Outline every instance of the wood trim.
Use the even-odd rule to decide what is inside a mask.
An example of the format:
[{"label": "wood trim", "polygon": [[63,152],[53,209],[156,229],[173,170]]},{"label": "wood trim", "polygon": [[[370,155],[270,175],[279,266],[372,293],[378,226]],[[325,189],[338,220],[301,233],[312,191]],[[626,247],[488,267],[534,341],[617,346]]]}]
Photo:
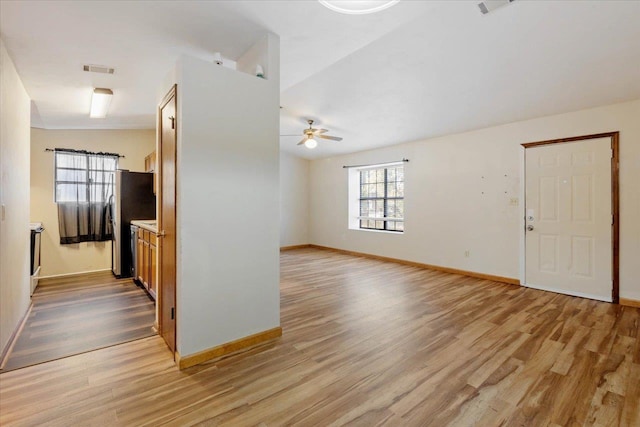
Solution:
[{"label": "wood trim", "polygon": [[75,276],[88,274],[99,273],[110,271],[112,271],[109,267],[108,269],[104,269],[92,270],[80,272],[68,273],[53,275],[43,276],[39,276],[38,279],[40,280],[44,279],[57,278],[74,277]]},{"label": "wood trim", "polygon": [[[156,127],[156,158],[157,180],[156,209],[157,231],[165,231],[162,215],[163,207],[163,174],[164,174],[162,162],[163,157],[162,136],[162,109],[170,102],[172,98],[175,98],[176,108],[175,115],[176,119],[175,146],[176,153],[175,158],[175,181],[174,186],[176,194],[176,204],[177,204],[178,172],[178,136],[177,127],[179,123],[177,119],[178,115],[177,83],[174,83],[170,89],[163,98],[157,108]],[[162,260],[164,248],[163,242],[158,242],[157,247],[157,264],[156,268],[157,286],[156,312],[157,332],[162,337],[163,332],[162,328],[163,320],[162,308],[164,303],[161,289],[162,285]],[[175,295],[174,306],[176,307],[175,314],[175,341],[177,344],[178,327],[177,308],[177,288],[175,290]],[[175,227],[176,241],[177,243],[177,207],[175,210],[176,223]],[[176,281],[175,286],[177,287],[177,259],[174,261],[176,265]],[[176,350],[174,353],[174,361],[179,355]]]},{"label": "wood trim", "polygon": [[520,285],[520,281],[519,279],[493,275],[476,272],[457,269],[453,268],[422,263],[411,261],[358,252],[311,244],[309,247],[337,252],[348,255],[357,256],[373,259],[401,264],[426,269],[439,271],[487,280],[516,285]]},{"label": "wood trim", "polygon": [[610,132],[595,134],[581,136],[561,138],[559,139],[548,140],[526,143],[521,144],[524,148],[529,148],[537,146],[569,142],[574,142],[584,140],[601,138],[608,137],[612,138],[620,133],[617,131],[613,131],[615,132]]},{"label": "wood trim", "polygon": [[18,337],[22,331],[32,310],[33,306],[33,302],[31,301],[28,308],[21,319],[18,325],[10,337],[5,348],[0,356],[0,371],[4,368],[6,362],[16,342]]},{"label": "wood trim", "polygon": [[640,308],[640,300],[629,299],[625,298],[619,298],[619,304],[621,305]]},{"label": "wood trim", "polygon": [[282,327],[277,327],[236,340],[187,356],[181,356],[176,350],[176,363],[180,370],[184,369],[234,353],[274,340],[282,336]]},{"label": "wood trim", "polygon": [[177,94],[177,84],[174,84],[163,98],[160,103],[158,109],[159,110],[161,110],[171,99],[171,98]]},{"label": "wood trim", "polygon": [[620,225],[619,202],[619,132],[613,132],[611,136],[611,146],[612,150],[611,169],[612,177],[611,181],[612,189],[612,213],[613,217],[612,234],[612,269],[612,302],[618,305],[619,301],[619,245]]},{"label": "wood trim", "polygon": [[620,302],[619,293],[619,236],[620,232],[619,197],[619,131],[618,131],[549,140],[521,144],[525,149],[543,145],[553,144],[603,138],[611,138],[612,157],[611,162],[612,208],[611,210],[613,218],[612,231],[612,303],[617,304]]},{"label": "wood trim", "polygon": [[281,252],[285,251],[289,251],[292,250],[308,248],[312,247],[312,245],[310,244],[302,244],[300,245],[295,245],[279,247]]},{"label": "wood trim", "polygon": [[620,298],[620,305],[625,305],[629,307],[636,307],[640,308],[640,300],[628,298]]}]

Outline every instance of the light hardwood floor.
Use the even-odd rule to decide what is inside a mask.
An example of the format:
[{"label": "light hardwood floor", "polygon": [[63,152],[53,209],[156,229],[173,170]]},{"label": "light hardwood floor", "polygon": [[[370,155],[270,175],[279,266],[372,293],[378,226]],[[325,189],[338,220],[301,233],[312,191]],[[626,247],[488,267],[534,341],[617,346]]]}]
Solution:
[{"label": "light hardwood floor", "polygon": [[178,371],[160,337],[149,338],[0,375],[0,425],[143,425],[316,426],[339,425],[439,426],[640,425],[640,309],[597,302],[461,276],[314,249],[303,249],[282,253],[281,302],[283,337],[278,341],[223,360]]},{"label": "light hardwood floor", "polygon": [[132,279],[117,279],[109,271],[56,278],[42,279],[32,297],[33,307],[1,372],[16,369],[150,336],[154,334],[155,306],[153,301],[144,290],[134,284]]}]

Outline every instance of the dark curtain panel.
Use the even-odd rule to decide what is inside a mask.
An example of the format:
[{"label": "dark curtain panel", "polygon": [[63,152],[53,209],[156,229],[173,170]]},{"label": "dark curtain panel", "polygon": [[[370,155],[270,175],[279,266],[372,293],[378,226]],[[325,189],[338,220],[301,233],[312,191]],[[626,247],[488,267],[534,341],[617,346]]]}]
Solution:
[{"label": "dark curtain panel", "polygon": [[60,238],[60,244],[67,244],[92,241],[106,241],[112,239],[112,228],[109,202],[115,186],[115,172],[117,165],[117,156],[82,152],[76,152],[57,150],[55,154],[56,158],[56,199],[58,206],[58,215]]}]

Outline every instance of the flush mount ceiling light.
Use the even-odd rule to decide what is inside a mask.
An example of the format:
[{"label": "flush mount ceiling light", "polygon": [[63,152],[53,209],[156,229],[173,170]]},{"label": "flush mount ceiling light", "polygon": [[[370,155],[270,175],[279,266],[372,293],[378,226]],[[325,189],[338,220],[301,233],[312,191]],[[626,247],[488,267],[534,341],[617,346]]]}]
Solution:
[{"label": "flush mount ceiling light", "polygon": [[322,5],[336,12],[347,14],[368,14],[378,12],[388,8],[399,2],[399,0],[318,0]]},{"label": "flush mount ceiling light", "polygon": [[92,95],[90,114],[90,118],[105,118],[110,104],[113,93],[111,89],[99,88],[95,88]]}]

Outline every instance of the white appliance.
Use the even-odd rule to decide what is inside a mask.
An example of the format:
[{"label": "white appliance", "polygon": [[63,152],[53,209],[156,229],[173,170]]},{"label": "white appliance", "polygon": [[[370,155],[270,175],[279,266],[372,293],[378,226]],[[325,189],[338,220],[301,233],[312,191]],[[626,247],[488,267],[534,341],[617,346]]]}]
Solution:
[{"label": "white appliance", "polygon": [[30,295],[33,295],[34,291],[37,286],[40,273],[41,234],[44,230],[41,222],[30,223],[31,239],[31,252],[30,275]]}]

